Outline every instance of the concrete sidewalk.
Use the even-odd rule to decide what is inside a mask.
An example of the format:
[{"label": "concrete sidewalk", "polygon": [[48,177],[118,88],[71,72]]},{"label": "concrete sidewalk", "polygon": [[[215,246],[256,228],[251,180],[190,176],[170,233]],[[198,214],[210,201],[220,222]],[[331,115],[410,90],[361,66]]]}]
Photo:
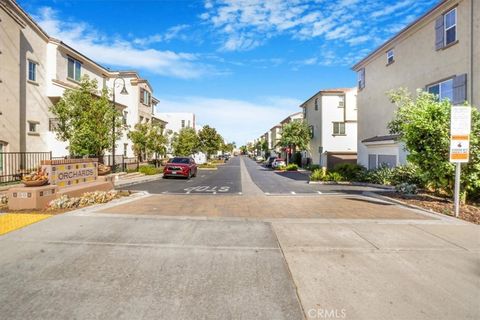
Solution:
[{"label": "concrete sidewalk", "polygon": [[466,319],[480,319],[480,277],[478,273],[480,269],[480,228],[475,225],[428,225],[348,224],[335,225],[317,224],[273,223],[274,229],[281,245],[296,285],[304,311],[308,319],[323,319],[327,313],[345,319],[407,319],[411,320]]}]

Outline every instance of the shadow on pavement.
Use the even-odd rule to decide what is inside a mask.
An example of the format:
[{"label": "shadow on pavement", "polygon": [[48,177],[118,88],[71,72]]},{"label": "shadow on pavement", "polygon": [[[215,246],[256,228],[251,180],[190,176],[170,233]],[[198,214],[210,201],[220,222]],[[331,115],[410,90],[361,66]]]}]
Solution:
[{"label": "shadow on pavement", "polygon": [[309,176],[300,172],[290,171],[286,171],[284,172],[275,172],[277,175],[294,180],[299,181],[305,181],[305,182],[309,181]]}]

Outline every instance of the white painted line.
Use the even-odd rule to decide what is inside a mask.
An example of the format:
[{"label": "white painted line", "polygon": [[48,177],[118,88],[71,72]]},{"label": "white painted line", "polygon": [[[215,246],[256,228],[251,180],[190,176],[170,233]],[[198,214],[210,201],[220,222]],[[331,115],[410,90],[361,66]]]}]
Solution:
[{"label": "white painted line", "polygon": [[291,194],[295,195],[296,193],[297,192],[291,191]]},{"label": "white painted line", "polygon": [[317,194],[322,194],[322,192],[320,191],[316,191],[319,193]]},{"label": "white painted line", "polygon": [[238,192],[239,195],[242,195],[242,192]]},{"label": "white painted line", "polygon": [[213,194],[217,194],[216,190],[215,192],[214,190]]},{"label": "white painted line", "polygon": [[270,195],[270,193],[269,192],[265,192],[266,195]]}]

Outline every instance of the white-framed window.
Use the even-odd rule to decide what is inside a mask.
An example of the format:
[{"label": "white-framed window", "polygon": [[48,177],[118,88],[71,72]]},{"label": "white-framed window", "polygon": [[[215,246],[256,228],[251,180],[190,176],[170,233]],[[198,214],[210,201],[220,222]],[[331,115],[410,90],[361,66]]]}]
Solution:
[{"label": "white-framed window", "polygon": [[142,88],[140,90],[140,102],[145,105],[150,106],[151,102],[151,93],[148,91]]},{"label": "white-framed window", "polygon": [[358,88],[361,89],[363,89],[365,86],[365,68],[361,68],[357,73]]},{"label": "white-framed window", "polygon": [[31,60],[28,60],[28,80],[33,82],[37,82],[37,68],[38,64],[35,62]]},{"label": "white-framed window", "polygon": [[68,57],[67,77],[70,79],[77,81],[80,81],[81,79],[81,62],[71,57]]},{"label": "white-framed window", "polygon": [[388,49],[386,56],[387,54],[387,65],[393,63],[394,61],[394,49],[390,49],[389,51]]},{"label": "white-framed window", "polygon": [[318,111],[318,98],[315,98],[314,104],[315,106],[315,110]]},{"label": "white-framed window", "polygon": [[439,100],[443,100],[448,99],[453,102],[453,79],[449,79],[429,86],[428,85],[427,90],[428,92],[434,94],[438,97]]},{"label": "white-framed window", "polygon": [[345,96],[339,96],[339,101],[338,108],[344,108],[345,106]]},{"label": "white-framed window", "polygon": [[457,19],[457,12],[456,7],[448,12],[444,15],[444,45],[446,46],[456,41],[457,39],[456,31]]},{"label": "white-framed window", "polygon": [[185,128],[185,120],[181,120],[181,128]]},{"label": "white-framed window", "polygon": [[333,135],[345,135],[345,122],[333,122]]}]

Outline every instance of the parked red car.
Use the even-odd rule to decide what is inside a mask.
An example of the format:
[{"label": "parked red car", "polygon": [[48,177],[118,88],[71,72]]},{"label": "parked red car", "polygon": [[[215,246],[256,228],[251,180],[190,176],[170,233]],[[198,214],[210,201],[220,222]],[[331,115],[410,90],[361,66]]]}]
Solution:
[{"label": "parked red car", "polygon": [[193,158],[187,157],[174,157],[168,161],[164,169],[163,174],[163,178],[172,177],[179,177],[177,176],[185,177],[188,179],[197,175],[197,166]]}]

